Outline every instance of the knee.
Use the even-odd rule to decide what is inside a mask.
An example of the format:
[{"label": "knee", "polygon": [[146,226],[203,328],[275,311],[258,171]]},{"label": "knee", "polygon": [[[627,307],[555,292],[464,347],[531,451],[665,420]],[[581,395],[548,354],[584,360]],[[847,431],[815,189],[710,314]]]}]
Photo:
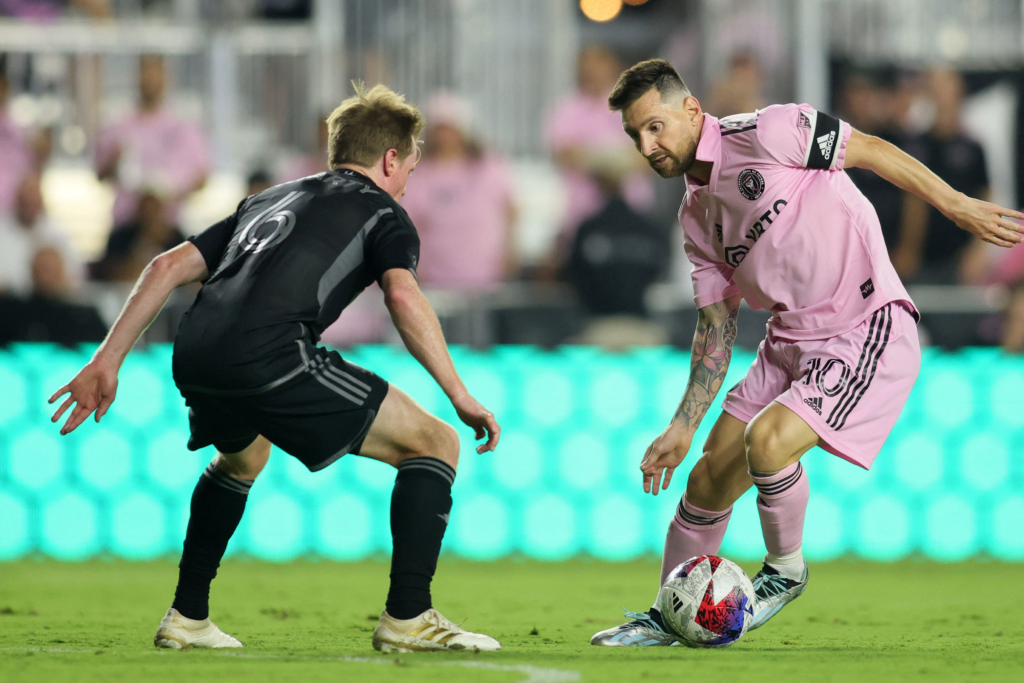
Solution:
[{"label": "knee", "polygon": [[247,452],[231,454],[218,453],[212,461],[216,468],[232,477],[240,479],[255,480],[267,464],[270,454],[269,443],[266,448],[255,448]]},{"label": "knee", "polygon": [[688,499],[692,502],[697,498],[704,500],[715,493],[716,485],[706,458],[702,457],[694,466],[691,470],[688,476],[686,492]]},{"label": "knee", "polygon": [[782,440],[778,429],[770,421],[755,419],[748,424],[744,432],[744,442],[748,467],[753,472],[766,473],[773,473],[785,467],[785,454],[782,448]]},{"label": "knee", "polygon": [[437,442],[435,456],[442,460],[456,469],[458,464],[460,445],[458,433],[452,426],[442,421],[438,420],[436,435]]},{"label": "knee", "polygon": [[435,418],[426,425],[421,436],[419,446],[406,457],[433,457],[441,460],[450,465],[453,469],[457,469],[460,447],[458,434],[452,426],[441,420]]},{"label": "knee", "polygon": [[217,467],[217,469],[232,477],[240,479],[255,480],[266,466],[267,458],[249,458],[243,459],[226,457],[222,454],[218,454],[213,460],[213,464]]}]

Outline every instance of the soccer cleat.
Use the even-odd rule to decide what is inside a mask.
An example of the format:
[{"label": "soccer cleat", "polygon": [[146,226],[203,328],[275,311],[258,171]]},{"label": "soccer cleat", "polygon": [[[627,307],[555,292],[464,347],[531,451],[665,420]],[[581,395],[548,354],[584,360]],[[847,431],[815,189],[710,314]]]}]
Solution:
[{"label": "soccer cleat", "polygon": [[624,610],[626,618],[631,620],[626,623],[594,634],[590,641],[591,645],[620,647],[625,646],[643,647],[648,646],[670,646],[679,645],[676,637],[665,630],[658,619],[649,612],[638,613]]},{"label": "soccer cleat", "polygon": [[411,619],[402,620],[393,618],[384,610],[372,638],[372,644],[375,649],[383,653],[405,653],[421,651],[467,651],[471,652],[492,651],[499,651],[501,647],[499,642],[490,636],[466,631],[448,620],[435,609],[430,609]]},{"label": "soccer cleat", "polygon": [[154,638],[154,646],[161,648],[187,650],[193,648],[243,648],[242,642],[224,632],[208,619],[196,620],[189,619],[180,614],[176,609],[170,608],[160,623],[158,630]]},{"label": "soccer cleat", "polygon": [[781,575],[776,569],[765,563],[762,568],[755,576],[752,583],[754,587],[757,600],[753,618],[748,630],[753,630],[762,626],[778,613],[785,605],[799,597],[807,587],[808,579],[808,569],[805,563],[800,581],[793,580]]}]

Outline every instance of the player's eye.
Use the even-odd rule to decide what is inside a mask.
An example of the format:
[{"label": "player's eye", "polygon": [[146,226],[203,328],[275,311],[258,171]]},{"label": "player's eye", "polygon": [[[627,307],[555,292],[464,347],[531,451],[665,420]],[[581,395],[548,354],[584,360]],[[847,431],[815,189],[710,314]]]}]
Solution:
[{"label": "player's eye", "polygon": [[662,128],[661,124],[653,124],[650,129],[652,133],[658,133],[661,129]]}]

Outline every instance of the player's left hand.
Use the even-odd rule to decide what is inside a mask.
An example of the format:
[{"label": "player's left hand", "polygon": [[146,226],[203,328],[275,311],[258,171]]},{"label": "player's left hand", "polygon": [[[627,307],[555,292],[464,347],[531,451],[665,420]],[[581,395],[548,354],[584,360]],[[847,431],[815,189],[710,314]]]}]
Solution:
[{"label": "player's left hand", "polygon": [[477,454],[495,450],[500,437],[501,429],[492,413],[483,406],[469,394],[451,400],[461,421],[473,429],[477,440],[487,438],[486,443],[476,446]]},{"label": "player's left hand", "polygon": [[[643,473],[643,484],[645,493],[651,493],[656,496],[660,488],[667,489],[675,469],[686,456],[692,441],[692,436],[685,427],[673,421],[652,443],[648,448],[640,467]],[[662,484],[662,475],[665,479]]]},{"label": "player's left hand", "polygon": [[57,422],[68,408],[73,404],[77,404],[60,431],[63,436],[72,432],[94,412],[97,424],[108,409],[115,397],[118,383],[116,367],[112,367],[95,358],[81,370],[72,381],[62,387],[50,397],[48,403],[52,404],[62,396],[70,392],[70,396],[64,401],[51,418],[51,422]]},{"label": "player's left hand", "polygon": [[1024,239],[1024,225],[1012,219],[1024,220],[1024,213],[1004,208],[992,203],[961,195],[961,201],[947,214],[958,226],[985,241],[1001,247],[1014,247]]}]

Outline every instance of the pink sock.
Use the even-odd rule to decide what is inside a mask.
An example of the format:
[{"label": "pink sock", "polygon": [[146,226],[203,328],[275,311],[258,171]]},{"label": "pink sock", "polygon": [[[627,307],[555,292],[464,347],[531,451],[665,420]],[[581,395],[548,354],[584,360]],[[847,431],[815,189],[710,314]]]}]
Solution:
[{"label": "pink sock", "polygon": [[758,490],[757,502],[765,544],[769,554],[779,556],[794,552],[801,548],[804,519],[809,496],[809,486],[802,465],[797,462],[774,474],[763,476],[756,475],[751,471],[751,476]]},{"label": "pink sock", "polygon": [[727,527],[732,508],[717,512],[701,509],[689,503],[684,494],[678,507],[676,515],[669,524],[662,561],[661,582],[662,586],[668,574],[678,565],[694,556],[703,555],[713,555],[718,553]]}]

